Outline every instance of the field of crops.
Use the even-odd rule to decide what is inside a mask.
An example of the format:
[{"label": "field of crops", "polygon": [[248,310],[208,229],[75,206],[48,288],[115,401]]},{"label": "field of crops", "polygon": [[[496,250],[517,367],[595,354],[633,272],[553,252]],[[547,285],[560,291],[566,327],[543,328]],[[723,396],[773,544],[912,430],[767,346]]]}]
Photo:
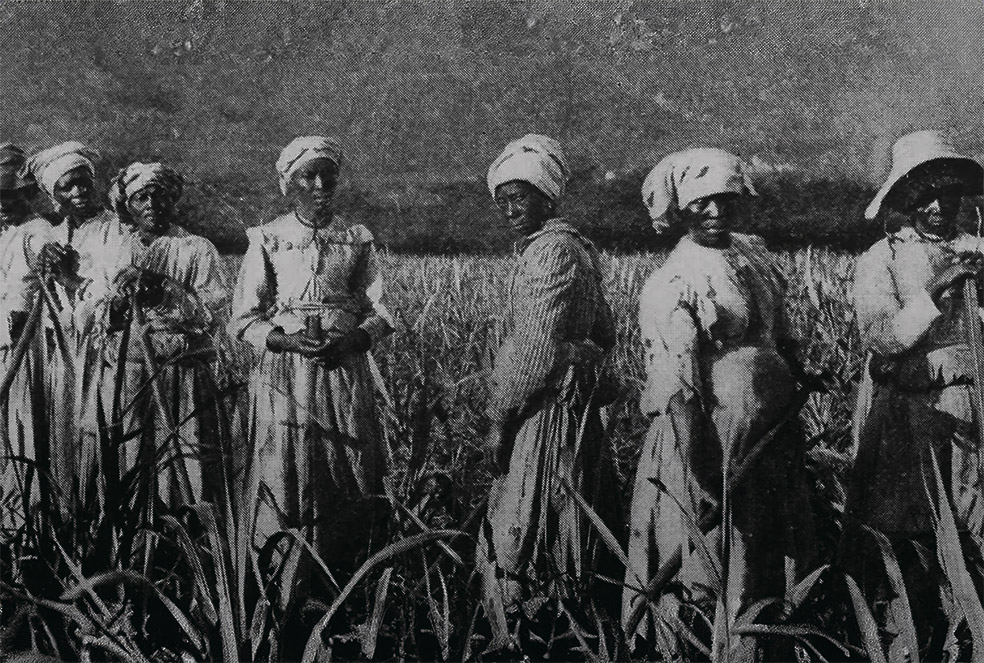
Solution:
[{"label": "field of crops", "polygon": [[[299,583],[312,582],[288,564],[264,579],[253,577],[250,563],[302,533],[287,530],[256,554],[245,546],[233,512],[208,503],[181,509],[143,505],[121,492],[89,520],[28,522],[11,558],[0,561],[14,572],[0,581],[4,620],[0,627],[0,651],[34,649],[87,660],[281,660],[305,656],[303,660],[498,660],[484,650],[490,644],[473,571],[474,543],[492,477],[482,449],[486,379],[500,338],[505,289],[512,262],[508,257],[407,256],[384,253],[385,297],[399,325],[395,334],[374,351],[392,463],[386,493],[393,514],[385,539],[360,555],[358,568],[330,569],[314,559],[313,575],[326,591],[292,604]],[[881,644],[861,589],[830,567],[839,533],[853,391],[862,363],[848,297],[854,257],[826,250],[805,249],[776,254],[789,283],[785,322],[806,371],[821,379],[826,389],[812,395],[800,417],[811,446],[807,467],[813,482],[822,566],[782,601],[753,606],[734,624],[734,633],[753,635],[772,649],[772,660],[881,660]],[[623,486],[629,487],[646,424],[636,404],[643,375],[634,304],[647,274],[663,260],[663,254],[604,254],[605,286],[618,321],[618,344],[611,360],[622,391],[607,413],[609,441],[615,449]],[[525,604],[512,659],[623,660],[631,657],[616,623],[599,617],[588,595],[577,601]],[[668,626],[678,649],[657,642],[635,656],[707,660],[711,655],[714,606],[687,604],[687,620]],[[250,370],[251,352],[233,345],[231,375],[241,378]],[[966,632],[953,630],[952,652],[969,642]],[[911,615],[901,636],[907,645],[915,642]],[[239,258],[226,259],[230,280],[235,279]],[[895,568],[894,553],[885,549],[886,568]]]},{"label": "field of crops", "polygon": [[[398,456],[412,440],[414,425],[420,426],[422,406],[428,411],[428,442],[434,463],[456,483],[474,492],[469,501],[484,493],[488,480],[480,460],[486,381],[501,335],[501,322],[512,259],[504,256],[415,256],[384,254],[385,301],[398,323],[396,332],[373,352],[387,390],[391,444]],[[786,309],[787,334],[798,341],[804,368],[828,379],[832,391],[813,396],[802,414],[808,435],[829,448],[843,450],[848,443],[849,416],[853,403],[852,387],[859,370],[860,356],[848,298],[854,257],[830,250],[802,250],[776,253],[789,282]],[[638,396],[644,376],[637,321],[637,296],[649,272],[662,262],[664,253],[604,254],[605,287],[617,320],[618,342],[610,361],[622,387],[620,398],[609,409],[611,440],[622,462],[623,477],[629,477],[647,423],[637,410]],[[230,282],[235,279],[240,257],[227,257]],[[249,370],[249,352],[237,362],[239,371]]]},{"label": "field of crops", "polygon": [[[472,537],[492,479],[481,445],[488,424],[482,415],[486,398],[486,379],[501,338],[501,322],[512,258],[499,256],[415,256],[384,254],[385,298],[399,325],[394,335],[373,352],[387,393],[380,400],[386,419],[393,460],[393,482],[408,501],[431,500],[431,526],[462,527]],[[776,254],[788,282],[786,332],[799,343],[799,354],[807,371],[824,379],[829,391],[812,395],[800,417],[814,450],[810,467],[822,502],[834,509],[822,509],[821,534],[826,534],[825,551],[832,551],[839,523],[845,461],[854,386],[861,364],[852,312],[847,304],[854,259],[851,255],[828,250],[807,249]],[[603,260],[607,293],[617,318],[618,342],[610,361],[621,386],[620,396],[607,412],[609,443],[614,446],[624,487],[630,486],[647,421],[638,411],[638,397],[644,376],[637,323],[637,296],[648,274],[664,260],[664,253],[604,254]],[[449,585],[453,597],[445,647],[457,643],[453,656],[477,652],[460,639],[468,630],[467,617],[475,615],[476,594],[464,569],[456,569],[457,575]],[[230,278],[234,278],[239,258],[228,257]],[[244,358],[238,369],[245,371],[250,361]],[[622,491],[627,505],[630,490]]]},{"label": "field of crops", "polygon": [[[427,383],[428,400],[445,421],[431,431],[443,464],[456,480],[466,478],[481,431],[481,414],[485,401],[485,379],[500,341],[503,306],[512,260],[501,257],[459,257],[387,255],[384,262],[386,301],[400,325],[394,335],[375,354],[400,422],[411,422],[420,386]],[[800,355],[807,370],[829,377],[833,391],[813,397],[803,414],[808,433],[832,448],[844,449],[852,399],[848,391],[857,373],[860,359],[851,309],[848,302],[853,257],[832,251],[807,249],[777,254],[790,283],[786,309],[788,334],[800,343]],[[644,374],[637,322],[637,296],[649,272],[662,262],[663,254],[650,253],[627,255],[603,254],[606,290],[617,320],[619,341],[610,360],[621,382],[622,394],[609,413],[612,439],[628,471],[646,423],[638,413],[637,400]],[[468,464],[461,467],[445,464],[454,456]],[[392,441],[398,449],[403,441],[398,434]],[[474,486],[471,476],[464,484]]]}]

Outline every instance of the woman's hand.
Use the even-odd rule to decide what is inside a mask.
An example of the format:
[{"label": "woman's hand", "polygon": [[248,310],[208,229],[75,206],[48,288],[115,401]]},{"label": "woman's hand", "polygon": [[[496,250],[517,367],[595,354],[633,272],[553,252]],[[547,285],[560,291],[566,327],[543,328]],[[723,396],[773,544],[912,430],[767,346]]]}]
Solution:
[{"label": "woman's hand", "polygon": [[127,265],[116,274],[113,281],[114,287],[121,291],[127,291],[132,288],[134,284],[140,276],[142,269],[133,265]]},{"label": "woman's hand", "polygon": [[54,242],[49,242],[44,245],[40,252],[37,267],[42,273],[55,276],[60,275],[63,270],[69,263],[69,251],[66,247]]},{"label": "woman's hand", "polygon": [[79,259],[77,251],[69,246],[63,246],[54,242],[49,242],[43,246],[39,255],[38,263],[35,268],[42,277],[51,276],[69,290],[76,289],[83,283],[83,279],[78,275]]},{"label": "woman's hand", "polygon": [[149,309],[155,308],[164,302],[166,277],[163,275],[155,272],[144,270],[140,275],[137,285],[136,295],[138,303],[143,307]]},{"label": "woman's hand", "polygon": [[323,344],[315,355],[323,365],[330,370],[338,367],[348,357],[363,353],[371,349],[371,338],[365,330],[358,327],[339,339]]},{"label": "woman's hand", "polygon": [[980,253],[959,256],[958,260],[933,277],[927,287],[929,294],[936,303],[944,293],[953,288],[958,287],[967,279],[976,277],[981,271],[982,265]]},{"label": "woman's hand", "polygon": [[269,350],[279,353],[284,352],[292,352],[308,357],[315,357],[322,349],[325,344],[312,338],[303,331],[290,334],[285,333],[283,329],[277,328],[269,333],[266,340],[266,345]]}]

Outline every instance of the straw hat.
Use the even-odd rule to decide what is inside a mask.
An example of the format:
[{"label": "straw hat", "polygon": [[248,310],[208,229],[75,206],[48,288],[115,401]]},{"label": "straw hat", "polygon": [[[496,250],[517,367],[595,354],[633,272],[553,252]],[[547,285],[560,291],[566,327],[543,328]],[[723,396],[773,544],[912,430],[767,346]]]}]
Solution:
[{"label": "straw hat", "polygon": [[933,169],[962,182],[965,187],[965,195],[977,195],[984,191],[984,167],[974,160],[957,152],[951,143],[941,132],[934,130],[924,130],[908,134],[898,139],[893,147],[891,173],[865,211],[865,217],[870,220],[877,216],[883,204],[894,209],[898,209],[902,198],[900,194],[920,176]]}]

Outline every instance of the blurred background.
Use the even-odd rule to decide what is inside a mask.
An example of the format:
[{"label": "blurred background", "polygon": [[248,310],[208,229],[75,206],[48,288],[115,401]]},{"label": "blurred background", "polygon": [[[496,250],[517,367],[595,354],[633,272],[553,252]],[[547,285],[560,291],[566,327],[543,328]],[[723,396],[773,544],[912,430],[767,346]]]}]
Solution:
[{"label": "blurred background", "polygon": [[562,140],[576,174],[564,210],[605,248],[629,250],[654,244],[638,193],[642,177],[666,152],[699,144],[718,145],[739,152],[755,169],[764,195],[749,215],[749,226],[777,244],[810,242],[848,248],[869,243],[882,229],[862,222],[860,210],[889,167],[891,145],[899,135],[920,128],[947,128],[966,154],[984,156],[984,4],[977,0],[742,0],[426,0],[241,1],[223,0],[7,1],[0,6],[2,40],[0,137],[32,150],[78,137],[102,151],[105,179],[127,161],[162,159],[184,170],[190,183],[184,205],[189,227],[212,238],[227,253],[244,250],[243,228],[268,220],[282,209],[272,166],[281,147],[298,133],[338,134],[347,148],[341,208],[364,222],[394,251],[450,253],[508,250],[509,238],[500,231],[484,182],[485,169],[507,141],[533,130]]}]

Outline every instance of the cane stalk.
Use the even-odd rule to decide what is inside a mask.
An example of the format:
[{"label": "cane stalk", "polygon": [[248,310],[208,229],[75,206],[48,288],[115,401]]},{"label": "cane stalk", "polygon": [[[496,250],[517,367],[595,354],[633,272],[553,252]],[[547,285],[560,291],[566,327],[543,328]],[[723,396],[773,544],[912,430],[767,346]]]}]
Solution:
[{"label": "cane stalk", "polygon": [[39,295],[34,298],[30,312],[12,353],[11,360],[0,387],[0,401],[6,401],[15,378],[26,355],[40,322],[44,304],[43,298]]},{"label": "cane stalk", "polygon": [[[981,387],[984,383],[984,346],[982,339],[980,311],[981,303],[977,288],[977,280],[971,278],[964,281],[965,327],[966,339],[971,351],[973,374],[972,400],[978,436],[978,445],[984,445],[984,391]],[[976,208],[979,225],[978,226],[978,237],[980,237],[982,218],[980,208]]]}]

